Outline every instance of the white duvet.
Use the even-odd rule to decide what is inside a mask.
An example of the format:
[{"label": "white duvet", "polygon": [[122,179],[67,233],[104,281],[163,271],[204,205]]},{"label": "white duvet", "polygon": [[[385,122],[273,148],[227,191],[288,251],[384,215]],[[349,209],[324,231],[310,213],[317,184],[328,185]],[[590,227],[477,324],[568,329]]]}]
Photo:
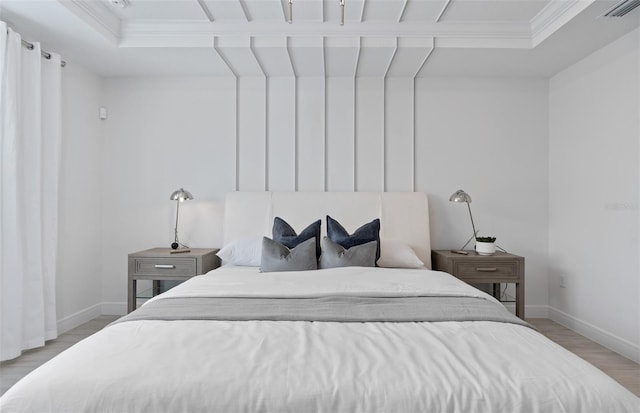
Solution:
[{"label": "white duvet", "polygon": [[436,296],[461,296],[480,297],[497,302],[494,298],[446,273],[421,269],[396,269],[364,267],[347,267],[309,271],[259,273],[258,267],[240,267],[230,266],[211,271],[207,275],[192,278],[189,282],[180,284],[154,300],[169,297],[318,297],[330,295],[351,295],[373,297]]},{"label": "white duvet", "polygon": [[[112,325],[81,342],[28,375],[0,398],[0,412],[45,412],[365,412],[591,412],[640,412],[640,400],[599,370],[527,327],[491,322],[389,323],[279,322],[267,321],[133,321]],[[424,270],[342,269],[283,274],[258,274],[255,269],[226,268],[193,279],[169,291],[163,296],[314,296],[318,294],[415,295],[469,295],[494,299],[443,273]]]}]

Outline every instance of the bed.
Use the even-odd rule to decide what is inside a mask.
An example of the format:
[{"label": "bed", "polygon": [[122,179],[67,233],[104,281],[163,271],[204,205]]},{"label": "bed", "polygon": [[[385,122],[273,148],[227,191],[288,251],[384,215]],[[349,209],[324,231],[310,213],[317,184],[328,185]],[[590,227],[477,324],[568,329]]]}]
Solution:
[{"label": "bed", "polygon": [[525,322],[510,314],[492,297],[444,273],[430,270],[429,214],[426,195],[418,193],[265,193],[229,193],[225,207],[225,244],[270,234],[274,216],[285,217],[294,229],[326,215],[337,216],[351,230],[369,219],[381,218],[380,239],[405,241],[424,264],[423,268],[342,267],[306,271],[260,272],[259,267],[228,265],[192,279],[151,300],[137,310],[62,353],[25,377],[0,398],[0,411],[117,412],[436,412],[631,412],[640,410],[640,400],[599,370],[544,337]]}]

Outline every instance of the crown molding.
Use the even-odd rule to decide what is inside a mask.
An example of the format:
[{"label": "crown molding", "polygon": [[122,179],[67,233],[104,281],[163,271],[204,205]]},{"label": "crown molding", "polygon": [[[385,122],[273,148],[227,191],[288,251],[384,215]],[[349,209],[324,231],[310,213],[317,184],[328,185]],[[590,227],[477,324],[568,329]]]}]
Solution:
[{"label": "crown molding", "polygon": [[222,22],[214,24],[206,22],[144,21],[146,22],[122,22],[119,47],[212,47],[213,38],[232,37],[283,37],[296,38],[300,37],[341,38],[347,37],[358,38],[401,37],[428,38],[437,37],[441,42],[442,47],[499,48],[531,48],[531,31],[528,23],[516,24],[503,22],[481,23],[470,22],[429,24],[421,23],[354,23],[343,26],[324,23],[307,23],[300,25],[281,23],[263,23],[253,22],[244,24]]},{"label": "crown molding", "polygon": [[535,47],[571,20],[596,1],[594,0],[551,0],[537,15],[533,17],[530,23],[531,29],[531,39],[532,47]]},{"label": "crown molding", "polygon": [[121,23],[120,19],[101,2],[97,1],[75,0],[58,0],[58,2],[106,38],[107,40],[116,45],[119,43],[120,37]]},{"label": "crown molding", "polygon": [[350,37],[358,38],[395,37],[434,37],[438,39],[438,47],[449,48],[518,48],[527,49],[535,47],[592,4],[596,0],[551,0],[529,23],[491,22],[445,22],[435,23],[413,22],[390,23],[370,22],[348,22],[343,26],[329,22],[306,22],[296,25],[283,22],[224,22],[157,20],[122,21],[103,2],[80,0],[57,0],[64,6],[112,43],[121,47],[212,47],[214,38],[245,36],[254,38],[266,36],[285,37],[316,37],[327,38]]}]

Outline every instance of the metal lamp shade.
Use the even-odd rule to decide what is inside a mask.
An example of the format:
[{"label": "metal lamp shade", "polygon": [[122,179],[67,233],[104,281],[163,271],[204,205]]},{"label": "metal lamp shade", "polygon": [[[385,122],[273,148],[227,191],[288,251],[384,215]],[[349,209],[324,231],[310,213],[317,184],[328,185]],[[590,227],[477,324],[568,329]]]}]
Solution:
[{"label": "metal lamp shade", "polygon": [[192,200],[194,199],[192,194],[188,191],[183,189],[184,188],[180,188],[172,193],[170,197],[170,200],[174,200],[182,202],[183,201],[188,200]]},{"label": "metal lamp shade", "polygon": [[463,190],[457,190],[455,193],[450,196],[449,201],[454,202],[463,202],[470,203],[473,201],[472,200],[469,194],[468,194]]}]

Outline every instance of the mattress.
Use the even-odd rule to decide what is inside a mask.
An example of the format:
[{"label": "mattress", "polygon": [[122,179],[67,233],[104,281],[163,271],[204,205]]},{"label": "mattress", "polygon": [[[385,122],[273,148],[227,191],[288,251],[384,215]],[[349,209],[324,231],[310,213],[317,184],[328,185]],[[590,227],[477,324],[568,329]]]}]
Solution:
[{"label": "mattress", "polygon": [[[120,320],[72,347],[26,376],[0,398],[0,411],[67,412],[91,411],[110,412],[139,411],[158,412],[197,411],[218,412],[514,412],[631,412],[640,409],[639,399],[593,366],[544,337],[532,327],[505,316],[502,321],[307,321],[271,320],[268,315],[241,320],[207,319],[198,314],[171,319],[131,318]],[[263,300],[310,300],[353,297],[387,301],[417,298],[428,300],[478,300],[507,313],[494,298],[444,273],[434,271],[352,267],[315,271],[261,274],[257,268],[225,267],[194,278],[149,301],[140,310],[176,300],[188,301]]]}]

